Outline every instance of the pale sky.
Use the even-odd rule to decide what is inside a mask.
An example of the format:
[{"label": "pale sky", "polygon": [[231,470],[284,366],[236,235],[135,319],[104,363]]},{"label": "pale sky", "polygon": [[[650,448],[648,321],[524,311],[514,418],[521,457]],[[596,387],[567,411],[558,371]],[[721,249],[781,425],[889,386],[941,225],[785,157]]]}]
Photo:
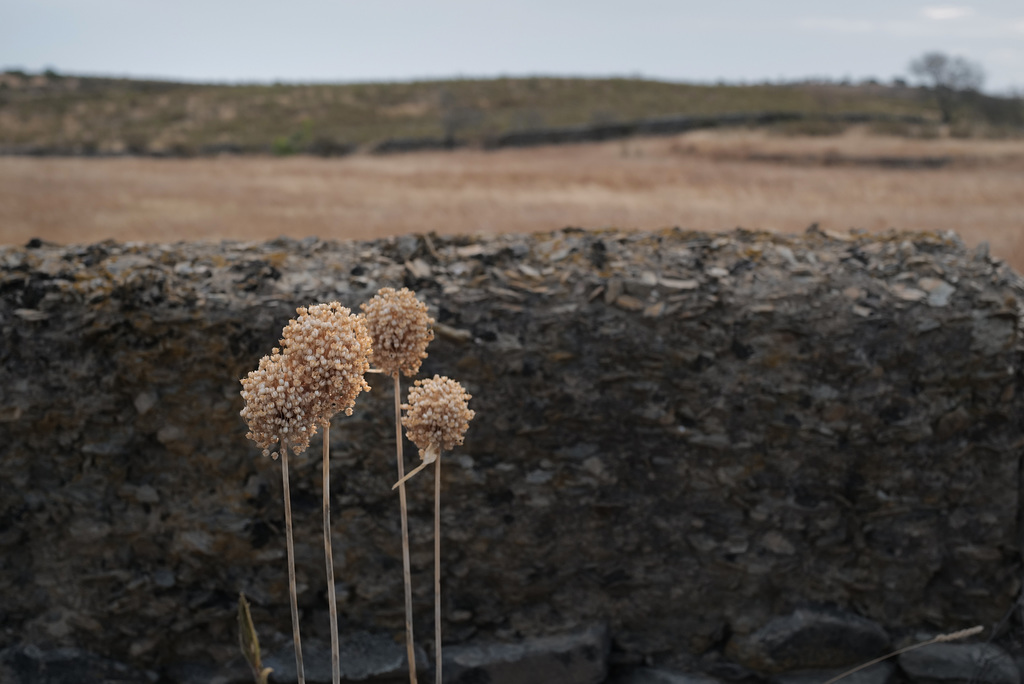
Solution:
[{"label": "pale sky", "polygon": [[627,3],[602,0],[374,0],[323,2],[305,0],[0,0],[0,68],[55,69],[62,73],[112,75],[220,82],[332,82],[538,75],[593,76],[634,76],[686,82],[760,82],[818,77],[862,79],[907,76],[908,61],[927,51],[938,50],[980,62],[986,73],[985,91],[1024,90],[1024,2],[1020,0],[980,0],[962,4],[897,0],[860,0],[852,2],[737,0],[704,1],[632,0]]}]

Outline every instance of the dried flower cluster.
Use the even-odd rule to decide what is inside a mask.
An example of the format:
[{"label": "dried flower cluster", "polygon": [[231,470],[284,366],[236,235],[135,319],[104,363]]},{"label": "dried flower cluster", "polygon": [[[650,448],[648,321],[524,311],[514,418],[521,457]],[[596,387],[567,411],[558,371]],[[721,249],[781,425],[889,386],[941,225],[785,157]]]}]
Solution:
[{"label": "dried flower cluster", "polygon": [[320,424],[327,423],[336,412],[343,411],[350,416],[358,393],[371,389],[363,377],[369,367],[369,358],[372,349],[371,340],[362,316],[353,315],[349,309],[336,302],[297,308],[298,318],[291,320],[284,329],[281,342],[284,356],[295,360],[301,375],[300,388],[310,401],[312,414]]},{"label": "dried flower cluster", "polygon": [[271,455],[271,449],[279,438],[290,444],[297,453],[308,447],[310,437],[316,432],[316,425],[306,396],[297,390],[295,373],[289,368],[288,362],[275,347],[270,355],[261,359],[257,370],[252,371],[241,382],[243,388],[241,392],[245,405],[240,414],[247,422],[249,430],[246,436],[262,448],[265,456]]},{"label": "dried flower cluster", "polygon": [[408,393],[408,403],[402,406],[406,413],[402,420],[408,437],[419,449],[422,458],[432,446],[450,451],[455,445],[461,445],[470,420],[474,418],[475,412],[467,407],[470,396],[459,383],[446,377],[435,375],[432,379],[418,380]]},{"label": "dried flower cluster", "polygon": [[297,454],[307,448],[311,437],[316,433],[318,423],[325,423],[340,410],[350,415],[357,395],[369,388],[363,376],[368,368],[371,342],[362,318],[336,302],[297,308],[298,318],[290,321],[283,331],[282,350],[275,348],[271,356],[262,358],[258,368],[242,380],[242,396],[246,404],[241,413],[250,428],[247,437],[264,449],[264,455],[271,455],[270,450],[279,438],[285,440]]},{"label": "dried flower cluster", "polygon": [[[297,308],[297,316],[283,330],[279,348],[261,359],[258,368],[241,381],[245,406],[241,412],[249,427],[248,436],[268,455],[279,440],[298,453],[306,449],[319,426],[323,426],[323,504],[325,553],[331,621],[332,681],[340,681],[337,614],[331,546],[330,503],[329,429],[331,418],[341,410],[350,416],[358,394],[370,388],[364,378],[372,360],[379,370],[393,378],[395,388],[396,446],[402,519],[403,557],[408,661],[411,684],[416,684],[410,563],[406,500],[404,482],[431,463],[436,463],[435,486],[435,681],[442,682],[440,583],[440,452],[462,444],[468,425],[476,413],[467,407],[471,397],[458,382],[442,376],[416,381],[408,394],[408,404],[400,404],[400,372],[411,378],[419,372],[428,344],[434,337],[426,306],[408,289],[383,288],[362,307],[364,314],[356,315],[337,302]],[[298,682],[304,682],[295,574],[287,451],[284,455],[282,471],[290,597]],[[404,473],[401,431],[404,424],[408,438],[418,446],[423,462],[409,474]]]},{"label": "dried flower cluster", "polygon": [[397,291],[392,288],[382,288],[370,301],[360,306],[365,313],[366,325],[374,344],[372,360],[375,366],[391,377],[402,371],[408,377],[413,377],[418,373],[423,358],[427,357],[426,348],[434,336],[430,327],[435,321],[427,315],[427,307],[415,297],[415,293],[405,288]]}]

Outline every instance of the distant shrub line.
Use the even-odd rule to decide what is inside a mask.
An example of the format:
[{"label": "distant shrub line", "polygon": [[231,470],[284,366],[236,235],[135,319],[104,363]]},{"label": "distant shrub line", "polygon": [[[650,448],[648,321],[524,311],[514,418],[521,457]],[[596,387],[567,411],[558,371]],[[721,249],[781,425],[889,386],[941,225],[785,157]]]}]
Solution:
[{"label": "distant shrub line", "polygon": [[[374,154],[387,154],[457,149],[473,146],[494,149],[608,141],[637,136],[673,135],[695,130],[731,127],[759,127],[786,124],[799,126],[792,133],[820,134],[837,132],[846,125],[870,123],[892,126],[927,126],[938,122],[923,116],[852,112],[828,114],[777,111],[773,112],[729,113],[714,115],[688,115],[639,119],[627,122],[597,123],[573,126],[533,128],[474,139],[449,136],[399,137],[385,139],[362,148]],[[290,136],[280,136],[267,145],[245,145],[234,143],[211,143],[192,148],[179,145],[160,150],[152,150],[140,145],[130,145],[117,152],[101,150],[96,145],[80,144],[66,146],[28,145],[0,146],[0,156],[74,157],[107,157],[140,156],[160,158],[206,157],[224,155],[272,154],[279,157],[301,154],[323,157],[340,157],[358,152],[361,146],[322,136],[314,137],[304,132]]]}]

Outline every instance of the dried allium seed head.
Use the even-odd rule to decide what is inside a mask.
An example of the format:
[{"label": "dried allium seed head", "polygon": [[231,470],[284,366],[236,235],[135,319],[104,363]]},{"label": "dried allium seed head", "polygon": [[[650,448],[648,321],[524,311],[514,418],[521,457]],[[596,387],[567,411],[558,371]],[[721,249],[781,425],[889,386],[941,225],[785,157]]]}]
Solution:
[{"label": "dried allium seed head", "polygon": [[240,414],[247,422],[249,429],[247,436],[262,448],[265,456],[272,455],[276,459],[277,453],[270,454],[274,444],[283,438],[297,454],[307,448],[311,437],[316,431],[312,407],[305,394],[299,391],[298,374],[290,361],[275,348],[271,356],[264,356],[260,361],[258,369],[249,373],[241,382],[243,388],[241,394],[246,404]]},{"label": "dried allium seed head", "polygon": [[343,411],[349,416],[359,392],[370,389],[363,376],[369,368],[369,357],[372,350],[371,339],[362,315],[353,315],[350,310],[336,302],[297,308],[298,318],[291,320],[282,333],[283,357],[296,368],[296,380],[302,393],[310,404],[310,412],[316,422],[327,423],[336,412]]},{"label": "dried allium seed head", "polygon": [[475,412],[467,408],[470,397],[459,383],[446,377],[435,375],[433,379],[419,380],[409,389],[408,402],[401,407],[407,412],[402,420],[407,436],[419,448],[421,459],[432,444],[446,450],[450,450],[456,445],[461,445],[470,420],[474,418]]},{"label": "dried allium seed head", "polygon": [[413,377],[418,373],[423,358],[427,357],[426,348],[434,336],[430,327],[435,321],[427,315],[427,307],[415,297],[415,293],[406,288],[396,291],[392,288],[382,288],[370,301],[360,306],[365,313],[367,328],[373,341],[373,364],[390,377],[402,372],[408,377]]}]

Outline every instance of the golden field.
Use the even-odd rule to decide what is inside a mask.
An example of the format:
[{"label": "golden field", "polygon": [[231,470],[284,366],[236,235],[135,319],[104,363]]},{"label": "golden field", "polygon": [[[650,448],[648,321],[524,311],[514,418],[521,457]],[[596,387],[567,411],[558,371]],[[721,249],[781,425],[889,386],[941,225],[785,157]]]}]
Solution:
[{"label": "golden field", "polygon": [[495,151],[468,149],[395,155],[357,155],[328,159],[305,157],[229,157],[185,159],[0,157],[0,244],[23,243],[34,237],[61,243],[84,243],[106,239],[150,241],[260,239],[276,237],[371,238],[416,232],[491,233],[552,230],[567,226],[653,229],[672,226],[718,232],[738,227],[795,233],[813,223],[832,231],[901,229],[958,232],[969,245],[988,240],[994,253],[1024,273],[1024,140],[916,139],[870,135],[861,128],[836,136],[788,136],[753,130],[703,131],[670,137]]}]

